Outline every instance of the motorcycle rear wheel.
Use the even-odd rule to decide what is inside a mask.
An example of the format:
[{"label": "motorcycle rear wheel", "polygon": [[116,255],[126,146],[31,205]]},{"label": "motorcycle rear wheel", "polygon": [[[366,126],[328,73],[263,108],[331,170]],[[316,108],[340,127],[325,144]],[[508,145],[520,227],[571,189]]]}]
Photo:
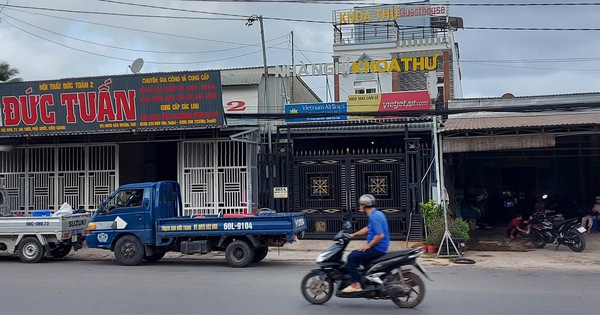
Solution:
[{"label": "motorcycle rear wheel", "polygon": [[543,248],[546,246],[546,242],[544,238],[538,233],[537,232],[533,232],[531,236],[531,241],[534,247],[539,248]]},{"label": "motorcycle rear wheel", "polygon": [[425,285],[423,281],[417,274],[410,272],[402,272],[405,291],[405,295],[401,297],[392,298],[393,303],[402,308],[413,308],[419,305],[423,301],[426,292]]},{"label": "motorcycle rear wheel", "polygon": [[326,303],[332,296],[334,292],[334,284],[332,279],[326,274],[322,272],[315,271],[311,271],[304,277],[301,283],[301,291],[303,296],[309,303],[314,304],[320,305]]},{"label": "motorcycle rear wheel", "polygon": [[575,243],[571,244],[567,244],[570,249],[575,252],[581,252],[585,249],[586,245],[585,240],[582,234],[578,232],[571,230],[570,230],[566,232],[564,237],[569,241],[573,241]]}]

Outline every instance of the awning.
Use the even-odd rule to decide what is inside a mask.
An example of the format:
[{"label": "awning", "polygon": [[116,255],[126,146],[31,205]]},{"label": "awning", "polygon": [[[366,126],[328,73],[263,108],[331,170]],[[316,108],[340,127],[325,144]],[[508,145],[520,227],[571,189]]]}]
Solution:
[{"label": "awning", "polygon": [[459,138],[448,138],[443,140],[442,149],[442,153],[474,152],[481,151],[494,151],[509,150],[531,148],[540,148],[555,147],[555,136],[550,134],[540,134],[538,135],[518,135],[496,136],[461,137]]},{"label": "awning", "polygon": [[555,136],[579,133],[596,133],[600,131],[600,111],[589,110],[580,112],[549,112],[517,113],[477,112],[453,115],[443,122],[440,132],[444,134],[442,149],[444,153],[511,150],[519,149],[542,148],[550,148],[556,146]]},{"label": "awning", "polygon": [[600,111],[587,111],[583,112],[559,112],[547,113],[543,112],[537,113],[503,113],[477,112],[454,115],[450,116],[444,123],[440,131],[444,133],[455,131],[480,130],[497,129],[508,129],[538,127],[567,126],[600,125]]}]

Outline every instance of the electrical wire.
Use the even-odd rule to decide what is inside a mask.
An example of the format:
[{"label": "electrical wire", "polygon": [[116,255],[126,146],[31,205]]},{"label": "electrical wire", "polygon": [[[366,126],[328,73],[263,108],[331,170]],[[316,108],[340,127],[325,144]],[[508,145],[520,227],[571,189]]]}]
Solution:
[{"label": "electrical wire", "polygon": [[[112,56],[98,53],[93,51],[81,49],[64,44],[41,36],[28,31],[12,24],[6,21],[4,22],[12,27],[30,35],[51,43],[73,50],[101,57],[112,59],[125,61],[129,61],[129,59]],[[182,62],[170,62],[148,61],[143,62],[150,64],[175,65],[202,64],[236,59],[250,55],[259,53],[263,50],[258,48],[258,50],[243,54],[231,57],[220,58],[218,59],[198,61]],[[286,42],[284,41],[277,44],[275,44],[279,45]]]}]

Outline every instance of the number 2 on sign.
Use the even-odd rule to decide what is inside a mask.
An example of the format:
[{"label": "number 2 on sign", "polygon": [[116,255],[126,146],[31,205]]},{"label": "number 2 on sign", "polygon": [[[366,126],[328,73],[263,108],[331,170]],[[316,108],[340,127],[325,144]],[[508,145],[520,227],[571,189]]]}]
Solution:
[{"label": "number 2 on sign", "polygon": [[245,102],[241,101],[231,101],[226,104],[228,106],[227,111],[245,111],[246,109]]}]

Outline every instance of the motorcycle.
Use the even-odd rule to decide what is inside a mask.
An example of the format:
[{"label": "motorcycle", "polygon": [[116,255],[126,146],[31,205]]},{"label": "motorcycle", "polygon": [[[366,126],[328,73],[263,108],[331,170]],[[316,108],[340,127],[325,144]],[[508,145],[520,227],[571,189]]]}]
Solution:
[{"label": "motorcycle", "polygon": [[527,233],[530,235],[530,239],[533,245],[537,248],[544,248],[548,242],[556,244],[556,251],[561,244],[566,245],[574,252],[582,252],[585,248],[586,244],[583,234],[587,231],[578,224],[578,219],[576,218],[559,220],[549,220],[548,217],[551,217],[549,211],[537,211],[530,221]]},{"label": "motorcycle", "polygon": [[[345,293],[340,291],[351,283],[351,278],[346,268],[346,264],[343,258],[344,251],[350,242],[350,237],[346,230],[350,229],[351,223],[346,221],[345,230],[338,232],[333,239],[335,243],[315,259],[320,268],[311,270],[301,281],[301,291],[304,298],[312,304],[324,304],[335,294],[338,298],[344,298],[388,299],[401,308],[414,308],[422,302],[425,296],[425,283],[413,270],[417,270],[424,275],[427,279],[431,280],[417,260],[425,251],[421,248],[390,252],[370,262],[359,268],[363,290],[359,292]],[[406,266],[413,266],[415,269],[405,269]]]}]

